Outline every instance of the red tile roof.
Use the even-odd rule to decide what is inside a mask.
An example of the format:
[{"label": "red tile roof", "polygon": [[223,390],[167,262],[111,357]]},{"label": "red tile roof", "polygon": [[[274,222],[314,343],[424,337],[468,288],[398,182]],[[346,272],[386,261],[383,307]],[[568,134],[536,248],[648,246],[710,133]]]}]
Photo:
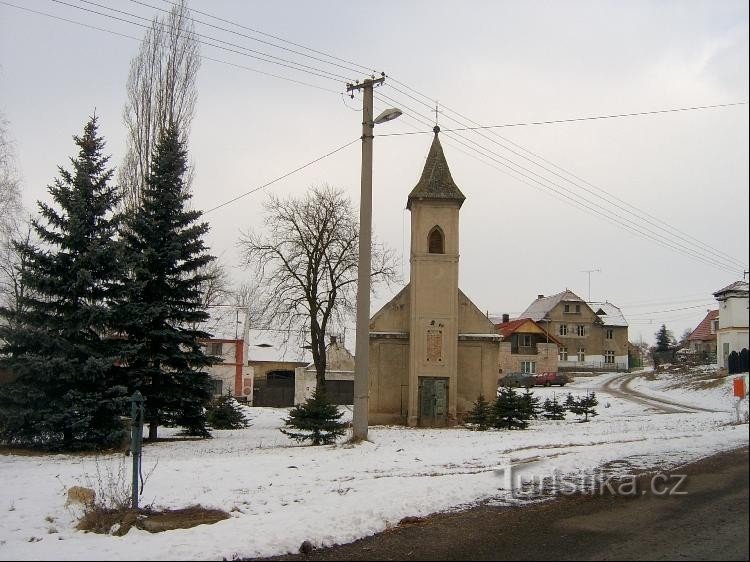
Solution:
[{"label": "red tile roof", "polygon": [[498,329],[503,337],[503,340],[507,340],[513,333],[521,332],[520,328],[525,324],[528,323],[534,324],[538,328],[548,335],[550,341],[556,343],[557,345],[561,345],[559,341],[545,330],[539,323],[529,318],[522,318],[503,323],[497,324],[495,325]]},{"label": "red tile roof", "polygon": [[710,310],[706,316],[688,338],[688,341],[712,341],[716,340],[716,333],[711,332],[712,323],[719,318],[719,310]]}]

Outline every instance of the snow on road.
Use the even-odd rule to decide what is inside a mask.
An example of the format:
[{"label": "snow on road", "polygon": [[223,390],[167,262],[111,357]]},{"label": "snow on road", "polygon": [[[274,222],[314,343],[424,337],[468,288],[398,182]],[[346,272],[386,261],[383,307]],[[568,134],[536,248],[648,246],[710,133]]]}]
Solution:
[{"label": "snow on road", "polygon": [[160,508],[177,508],[195,504],[229,510],[233,517],[217,524],[153,534],[134,528],[123,538],[75,531],[76,511],[65,507],[66,489],[74,485],[97,487],[98,474],[121,473],[128,482],[130,458],[121,455],[93,456],[54,455],[40,456],[0,455],[0,559],[116,560],[205,559],[263,556],[296,551],[305,539],[318,546],[351,541],[384,530],[406,516],[422,516],[487,500],[511,500],[496,466],[535,460],[535,471],[572,475],[623,459],[628,463],[618,466],[670,468],[723,450],[748,445],[747,425],[734,426],[733,398],[728,393],[729,380],[696,396],[669,390],[665,381],[638,379],[631,384],[642,393],[655,392],[671,401],[712,407],[716,412],[658,414],[646,405],[604,392],[603,386],[619,374],[579,378],[571,386],[534,389],[540,397],[597,391],[600,414],[588,423],[578,423],[571,414],[566,421],[535,421],[528,430],[475,432],[463,428],[423,429],[378,426],[370,429],[370,441],[356,446],[299,447],[278,431],[287,412],[283,409],[251,408],[252,426],[243,430],[214,432],[215,439],[199,441],[176,440],[144,447],[144,473],[153,468],[140,503]]}]

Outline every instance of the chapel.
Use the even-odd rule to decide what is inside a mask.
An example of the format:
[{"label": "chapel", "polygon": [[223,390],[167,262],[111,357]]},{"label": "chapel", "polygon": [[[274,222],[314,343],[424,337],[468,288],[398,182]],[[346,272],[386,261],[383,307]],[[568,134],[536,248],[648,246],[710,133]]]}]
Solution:
[{"label": "chapel", "polygon": [[399,424],[431,427],[460,424],[481,392],[488,401],[494,400],[498,382],[499,345],[501,337],[494,325],[459,288],[459,215],[465,197],[452,178],[439,138],[438,126],[420,178],[408,196],[406,205],[411,217],[410,275],[408,284],[370,320],[369,351],[369,419],[371,424]]}]

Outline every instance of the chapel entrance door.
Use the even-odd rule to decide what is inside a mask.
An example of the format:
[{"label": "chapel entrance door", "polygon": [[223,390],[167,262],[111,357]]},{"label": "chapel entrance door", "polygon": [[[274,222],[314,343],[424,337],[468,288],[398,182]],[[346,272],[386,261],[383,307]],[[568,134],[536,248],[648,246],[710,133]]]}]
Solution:
[{"label": "chapel entrance door", "polygon": [[424,427],[442,427],[447,425],[448,401],[448,379],[437,377],[419,377],[419,418],[418,425]]}]

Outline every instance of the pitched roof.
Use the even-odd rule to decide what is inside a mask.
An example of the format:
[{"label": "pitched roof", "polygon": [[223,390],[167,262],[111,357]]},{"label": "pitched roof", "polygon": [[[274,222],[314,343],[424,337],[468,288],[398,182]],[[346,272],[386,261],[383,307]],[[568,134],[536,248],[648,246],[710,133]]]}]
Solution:
[{"label": "pitched roof", "polygon": [[311,352],[307,349],[300,347],[296,337],[296,333],[283,330],[261,329],[251,329],[248,333],[248,361],[254,361],[295,362],[307,364],[312,360]]},{"label": "pitched roof", "polygon": [[553,296],[537,298],[519,317],[522,318],[530,318],[536,321],[543,319],[547,313],[553,309],[558,304],[563,301],[585,302],[570,290],[566,290]]},{"label": "pitched roof", "polygon": [[434,129],[435,135],[425,163],[423,171],[419,181],[410,193],[407,200],[407,208],[410,209],[413,200],[437,199],[459,201],[459,206],[464,202],[465,197],[452,178],[438,135],[440,129],[436,125]]},{"label": "pitched roof", "polygon": [[711,333],[711,328],[713,321],[719,319],[719,309],[708,311],[707,315],[689,336],[687,341],[709,341],[716,340],[716,333]]},{"label": "pitched roof", "polygon": [[628,323],[620,309],[611,303],[607,302],[589,302],[587,303],[602,321],[605,326],[628,326]]},{"label": "pitched roof", "polygon": [[507,340],[514,333],[523,333],[522,328],[524,324],[531,323],[548,336],[549,340],[561,346],[561,343],[538,323],[530,318],[520,318],[504,323],[495,324],[504,340]]},{"label": "pitched roof", "polygon": [[747,296],[749,291],[749,286],[748,282],[744,281],[737,281],[713,293],[714,296],[717,297],[729,293],[736,293],[735,297],[736,296]]}]

